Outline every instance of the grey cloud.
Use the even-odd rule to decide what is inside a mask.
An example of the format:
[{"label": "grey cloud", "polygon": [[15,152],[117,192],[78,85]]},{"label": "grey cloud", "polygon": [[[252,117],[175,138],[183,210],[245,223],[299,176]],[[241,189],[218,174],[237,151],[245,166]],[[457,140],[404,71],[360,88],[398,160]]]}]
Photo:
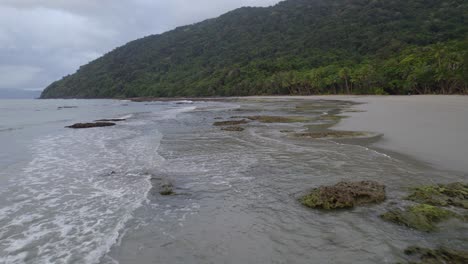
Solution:
[{"label": "grey cloud", "polygon": [[217,16],[223,13],[241,6],[267,6],[279,2],[279,0],[127,0],[120,1],[107,0],[0,0],[0,89],[14,88],[19,89],[44,89],[49,83],[75,71],[80,66],[98,57],[104,53],[131,40],[148,35],[160,33],[182,25],[189,24]]}]

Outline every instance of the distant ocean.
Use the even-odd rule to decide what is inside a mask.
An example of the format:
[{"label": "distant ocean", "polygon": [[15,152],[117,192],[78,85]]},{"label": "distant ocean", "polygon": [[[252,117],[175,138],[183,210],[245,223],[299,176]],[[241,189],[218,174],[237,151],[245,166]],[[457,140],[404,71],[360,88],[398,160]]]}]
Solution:
[{"label": "distant ocean", "polygon": [[34,99],[40,97],[42,91],[40,90],[30,90],[10,89],[0,89],[0,99]]}]

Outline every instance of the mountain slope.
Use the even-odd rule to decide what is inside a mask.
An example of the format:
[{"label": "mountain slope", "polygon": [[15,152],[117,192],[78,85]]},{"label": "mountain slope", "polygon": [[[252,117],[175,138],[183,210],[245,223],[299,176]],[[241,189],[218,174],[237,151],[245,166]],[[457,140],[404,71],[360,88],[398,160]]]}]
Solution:
[{"label": "mountain slope", "polygon": [[461,0],[288,0],[267,8],[240,8],[214,19],[133,41],[80,68],[77,72],[51,84],[42,94],[41,98],[74,97],[82,98],[103,97],[247,95],[262,94],[367,93],[466,93],[468,80],[467,27],[468,2]]}]

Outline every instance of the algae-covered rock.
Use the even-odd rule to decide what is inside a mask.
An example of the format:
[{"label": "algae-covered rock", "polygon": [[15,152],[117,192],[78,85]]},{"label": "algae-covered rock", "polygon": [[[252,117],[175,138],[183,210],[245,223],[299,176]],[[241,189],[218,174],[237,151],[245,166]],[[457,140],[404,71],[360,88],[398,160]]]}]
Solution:
[{"label": "algae-covered rock", "polygon": [[380,216],[384,219],[398,224],[403,225],[422,231],[428,232],[437,230],[436,224],[442,221],[456,216],[456,214],[448,210],[443,209],[438,207],[426,204],[417,204],[419,205],[409,206],[404,209],[406,210],[397,209],[391,210]]},{"label": "algae-covered rock", "polygon": [[164,182],[160,185],[159,189],[159,193],[164,196],[170,195],[174,194],[173,187],[173,185],[169,182]]},{"label": "algae-covered rock", "polygon": [[457,182],[458,183],[431,185],[414,188],[412,193],[406,198],[412,201],[434,205],[445,206],[451,205],[468,209],[468,184],[461,183]]},{"label": "algae-covered rock", "polygon": [[225,121],[221,121],[213,123],[214,126],[233,126],[237,125],[244,124],[248,123],[248,121],[244,119],[240,120]]},{"label": "algae-covered rock", "polygon": [[417,247],[418,246],[409,247],[405,250],[405,254],[409,256],[414,256],[418,258],[418,262],[411,262],[409,263],[428,264],[463,264],[468,263],[468,251],[461,251],[445,248],[432,249]]},{"label": "algae-covered rock", "polygon": [[385,200],[385,186],[373,181],[360,181],[358,182],[340,182],[332,186],[323,186],[312,190],[309,194],[302,197],[298,200],[305,206],[313,208],[325,209],[330,210],[328,209],[350,208],[358,205],[382,202]]},{"label": "algae-covered rock", "polygon": [[256,121],[264,123],[300,123],[310,121],[310,119],[306,117],[300,116],[246,116],[245,118],[250,119],[248,120]]},{"label": "algae-covered rock", "polygon": [[230,127],[225,127],[221,128],[221,130],[233,132],[241,132],[245,130],[243,127],[235,126],[228,126]]},{"label": "algae-covered rock", "polygon": [[363,132],[349,131],[339,131],[329,130],[327,131],[307,132],[297,133],[293,134],[294,137],[303,138],[321,139],[322,138],[348,138],[364,136],[367,134]]}]

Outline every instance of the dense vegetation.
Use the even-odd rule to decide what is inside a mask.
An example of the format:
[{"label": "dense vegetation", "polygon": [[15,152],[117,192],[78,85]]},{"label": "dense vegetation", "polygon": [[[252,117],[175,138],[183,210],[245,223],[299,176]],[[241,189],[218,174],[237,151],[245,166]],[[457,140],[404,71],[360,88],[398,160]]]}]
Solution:
[{"label": "dense vegetation", "polygon": [[214,19],[176,29],[163,34],[150,36],[131,42],[80,68],[76,73],[51,84],[42,94],[42,98],[65,97],[82,97],[190,96],[284,94],[368,93],[373,94],[468,93],[468,1],[464,0],[288,0],[268,8],[240,8]]}]

